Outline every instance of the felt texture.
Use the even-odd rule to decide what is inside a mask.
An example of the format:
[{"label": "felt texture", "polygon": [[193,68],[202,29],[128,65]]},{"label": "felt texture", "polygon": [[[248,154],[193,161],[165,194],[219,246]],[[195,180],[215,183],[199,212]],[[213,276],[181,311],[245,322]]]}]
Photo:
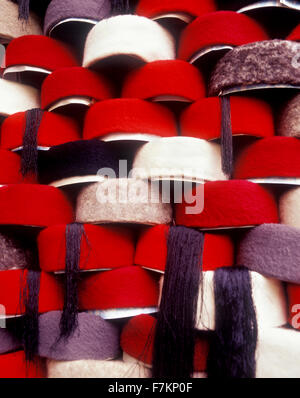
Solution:
[{"label": "felt texture", "polygon": [[[275,199],[269,192],[262,187],[254,183],[241,180],[231,180],[229,181],[223,181],[209,182],[204,185],[204,208],[202,212],[198,214],[186,214],[186,207],[191,206],[191,203],[186,204],[185,200],[180,204],[175,204],[175,221],[177,225],[183,225],[189,227],[212,228],[232,228],[259,225],[265,223],[278,223],[278,211]],[[193,195],[202,195],[202,190],[193,189]]]},{"label": "felt texture", "polygon": [[[62,144],[71,141],[77,141],[80,137],[80,129],[73,119],[66,116],[44,111],[38,130],[37,139],[38,146],[49,147]],[[2,148],[11,150],[22,147],[26,124],[26,112],[18,112],[5,119],[1,127],[0,145]]]},{"label": "felt texture", "polygon": [[255,21],[245,15],[230,11],[219,11],[206,14],[199,17],[185,28],[181,36],[178,51],[178,58],[184,60],[189,61],[195,54],[201,50],[211,46],[219,45],[240,46],[249,43],[268,39],[268,36],[260,25]]},{"label": "felt texture", "polygon": [[33,253],[28,244],[14,234],[2,231],[0,234],[0,270],[8,270],[14,268],[29,268]]},{"label": "felt texture", "polygon": [[234,177],[238,179],[278,177],[300,177],[300,142],[297,138],[291,137],[270,137],[257,141],[249,146],[241,152],[235,164]]},{"label": "felt texture", "polygon": [[158,303],[158,284],[155,278],[147,271],[135,266],[119,268],[111,271],[97,273],[85,276],[79,283],[79,306],[80,310],[101,310],[127,308],[156,307]]},{"label": "felt texture", "polygon": [[137,152],[134,159],[133,168],[133,176],[138,178],[153,179],[195,180],[200,182],[204,180],[210,181],[221,180],[226,180],[227,178],[222,170],[221,161],[221,150],[219,144],[207,142],[208,141],[187,137],[169,137],[151,141],[142,146]]},{"label": "felt texture", "polygon": [[162,203],[162,198],[156,185],[152,186],[145,181],[132,178],[127,179],[123,178],[120,179],[110,178],[105,181],[92,184],[82,189],[77,198],[76,217],[76,222],[91,223],[130,223],[155,225],[156,224],[169,224],[172,220],[172,209],[170,203]]},{"label": "felt texture", "polygon": [[73,361],[86,359],[99,360],[104,360],[117,358],[120,352],[119,341],[119,328],[115,325],[104,320],[99,316],[83,313],[78,314],[78,326],[73,334],[67,339],[63,339],[59,340],[60,331],[59,327],[61,316],[61,312],[57,311],[53,311],[39,316],[39,347],[38,352],[39,356],[55,360],[64,361]]},{"label": "felt texture", "polygon": [[90,67],[99,61],[112,56],[121,54],[137,58],[146,63],[157,60],[175,59],[175,42],[170,33],[163,28],[157,23],[149,19],[134,15],[119,15],[100,21],[89,33],[86,41],[83,62],[83,67]]},{"label": "felt texture", "polygon": [[280,120],[278,127],[278,131],[279,135],[285,136],[300,137],[300,94],[295,95],[286,105],[283,110],[281,115]]},{"label": "felt texture", "polygon": [[0,353],[1,355],[7,353],[19,350],[23,347],[22,346],[21,341],[13,334],[8,330],[6,329],[1,328],[0,331]]},{"label": "felt texture", "polygon": [[[113,226],[98,226],[85,224],[83,236],[81,240],[79,270],[94,270],[109,269],[132,266],[133,262],[135,249],[134,237],[130,230],[125,227]],[[40,232],[37,240],[39,255],[39,263],[42,270],[49,272],[64,271],[66,263],[66,225],[59,224],[48,228]]]},{"label": "felt texture", "polygon": [[49,360],[47,363],[47,374],[48,378],[125,378],[147,378],[151,377],[150,371],[143,367],[132,364],[125,363],[121,360],[107,361],[91,360],[71,361],[59,361]]},{"label": "felt texture", "polygon": [[161,96],[173,96],[182,98],[188,101],[194,101],[205,96],[205,84],[202,76],[198,69],[186,62],[179,60],[168,60],[164,61],[156,61],[149,63],[142,67],[132,71],[125,79],[122,90],[122,97],[129,98],[153,99],[153,98]]},{"label": "felt texture", "polygon": [[164,137],[177,136],[177,128],[174,115],[165,107],[161,105],[147,102],[140,99],[136,99],[132,98],[128,99],[112,99],[99,102],[90,107],[86,115],[83,133],[83,139],[89,139],[99,137],[104,137],[109,134],[118,133],[141,133],[155,135]]},{"label": "felt texture", "polygon": [[36,178],[27,176],[23,177],[20,171],[21,167],[21,161],[20,157],[16,154],[6,150],[0,149],[0,184],[3,185],[7,184],[28,183],[34,183]]},{"label": "felt texture", "polygon": [[4,79],[0,78],[0,90],[1,94],[0,99],[0,115],[6,117],[15,113],[19,112],[23,112],[30,109],[37,108],[40,106],[39,91],[32,87],[14,82],[8,81]]},{"label": "felt texture", "polygon": [[71,205],[63,193],[56,188],[37,184],[14,184],[0,187],[0,207],[6,211],[0,213],[0,224],[5,225],[20,225],[41,227],[45,227],[61,223],[69,223],[73,221],[73,210]]},{"label": "felt texture", "polygon": [[51,29],[57,24],[71,18],[77,18],[88,19],[95,22],[99,21],[105,18],[109,17],[111,10],[111,2],[108,0],[86,0],[83,2],[79,0],[67,0],[62,3],[60,0],[52,0],[49,5],[47,9],[44,21],[44,34],[48,35]]},{"label": "felt texture", "polygon": [[289,324],[294,328],[298,330],[300,330],[299,314],[300,294],[300,286],[297,282],[297,284],[293,283],[288,283],[287,286],[288,309],[289,317]]},{"label": "felt texture", "polygon": [[[143,267],[161,272],[165,271],[168,247],[167,246],[168,236],[170,227],[166,225],[159,225],[145,229],[141,234],[137,242],[134,263]],[[234,248],[232,240],[228,235],[220,234],[204,233],[204,245],[203,252],[199,254],[199,259],[201,255],[203,272],[216,269],[217,267],[232,266],[234,263]]]},{"label": "felt texture", "polygon": [[[24,287],[26,283],[27,271],[25,270],[7,270],[0,272],[0,281],[2,287],[0,293],[1,302],[5,309],[5,314],[13,316],[22,315],[25,313],[24,301],[20,299]],[[38,302],[38,309],[39,313],[43,313],[62,309],[63,303],[63,290],[61,284],[57,281],[55,277],[42,271],[40,281],[40,288]]]},{"label": "felt texture", "polygon": [[56,70],[48,76],[46,78],[43,82],[41,90],[41,105],[42,109],[46,109],[53,105],[60,100],[75,97],[86,97],[91,99],[95,102],[107,99],[113,97],[113,90],[108,80],[103,76],[85,68],[79,67],[71,67],[69,68],[62,68]]},{"label": "felt texture", "polygon": [[[153,345],[155,330],[157,323],[156,319],[149,315],[140,315],[130,319],[123,329],[121,336],[121,345],[122,349],[126,354],[140,362],[144,363],[145,365],[152,366]],[[206,362],[208,351],[208,341],[204,338],[200,336],[196,338],[194,358],[194,372],[202,372],[206,370]],[[126,361],[125,356],[123,361]]]},{"label": "felt texture", "polygon": [[139,0],[135,11],[137,15],[144,16],[150,18],[154,18],[165,14],[174,13],[183,13],[195,17],[211,12],[216,11],[216,5],[214,0],[203,0],[200,2],[196,0],[187,0],[183,2],[179,0]]},{"label": "felt texture", "polygon": [[[266,102],[260,99],[250,97],[232,96],[230,98],[232,135],[247,135],[257,137],[266,137],[275,135],[275,129],[272,110],[271,106]],[[192,104],[183,111],[180,118],[180,128],[182,136],[187,136],[209,140],[220,138],[221,136],[222,116],[220,99],[217,97],[202,98]]]},{"label": "felt texture", "polygon": [[9,41],[15,38],[26,35],[39,35],[43,33],[41,28],[39,19],[35,15],[31,13],[28,20],[25,25],[22,21],[18,19],[18,5],[14,4],[9,0],[1,0],[0,5],[1,10],[0,21],[0,38]]},{"label": "felt texture", "polygon": [[16,351],[16,352],[0,355],[0,370],[1,378],[12,378],[16,379],[25,378],[45,378],[46,376],[44,362],[40,359],[36,357],[35,362],[26,362],[25,357],[24,351]]},{"label": "felt texture", "polygon": [[12,40],[7,47],[6,54],[6,67],[21,65],[25,65],[43,68],[49,71],[53,71],[60,68],[78,66],[78,63],[71,51],[66,46],[60,42],[45,36],[39,35],[26,35]]},{"label": "felt texture", "polygon": [[[251,279],[253,300],[256,311],[257,323],[259,329],[281,326],[287,324],[287,313],[285,293],[282,283],[275,279],[267,278],[255,272],[250,271]],[[203,277],[199,289],[197,312],[196,320],[197,319],[196,328],[200,330],[215,330],[215,306],[214,283],[214,271],[203,272]],[[160,283],[160,294],[161,294],[164,278],[162,275]]]},{"label": "felt texture", "polygon": [[300,228],[300,214],[299,210],[300,196],[300,188],[296,188],[288,191],[282,194],[279,200],[279,211],[280,223],[288,225],[292,227]]},{"label": "felt texture", "polygon": [[266,224],[257,227],[249,231],[240,243],[238,251],[237,259],[237,263],[266,276],[274,278],[287,282],[300,283],[300,252],[299,247],[300,229],[279,224]]},{"label": "felt texture", "polygon": [[38,161],[38,166],[39,182],[43,184],[48,184],[67,178],[92,175],[97,176],[100,169],[107,168],[113,169],[117,177],[118,176],[119,162],[118,157],[108,144],[96,139],[91,140],[80,140],[63,144],[62,145],[54,146],[48,151],[41,154]]},{"label": "felt texture", "polygon": [[248,44],[235,48],[226,54],[217,64],[211,76],[209,87],[209,96],[217,95],[226,89],[236,88],[241,86],[245,89],[250,85],[264,84],[273,85],[300,85],[300,70],[294,60],[300,50],[300,43],[282,40],[266,40],[264,41]]}]

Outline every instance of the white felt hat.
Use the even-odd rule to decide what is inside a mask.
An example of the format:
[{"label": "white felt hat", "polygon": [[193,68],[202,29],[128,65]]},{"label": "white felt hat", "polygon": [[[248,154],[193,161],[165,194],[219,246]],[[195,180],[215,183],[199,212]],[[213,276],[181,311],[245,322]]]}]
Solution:
[{"label": "white felt hat", "polygon": [[280,197],[279,204],[279,215],[281,223],[298,228],[300,228],[300,188],[297,188],[290,190],[285,193]]},{"label": "white felt hat", "polygon": [[156,22],[146,18],[134,15],[121,15],[100,21],[90,32],[87,38],[84,51],[83,66],[88,67],[106,58],[117,55],[126,55],[148,62],[159,60],[175,59],[176,55],[175,42],[170,33],[169,33]]}]

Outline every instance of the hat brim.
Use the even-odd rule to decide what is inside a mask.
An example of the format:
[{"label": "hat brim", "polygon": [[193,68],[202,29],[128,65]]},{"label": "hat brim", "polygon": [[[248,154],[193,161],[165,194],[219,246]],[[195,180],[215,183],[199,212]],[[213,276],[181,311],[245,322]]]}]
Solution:
[{"label": "hat brim", "polygon": [[298,90],[300,89],[300,85],[294,86],[295,85],[285,84],[254,84],[256,85],[240,86],[232,87],[221,90],[219,94],[217,95],[229,95],[241,92],[253,91],[258,90],[263,90],[268,89],[266,90],[273,89],[289,89]]},{"label": "hat brim", "polygon": [[60,21],[47,30],[46,34],[51,37],[52,34],[56,28],[61,27],[61,25],[66,25],[71,22],[77,22],[92,25],[92,27],[96,25],[99,21],[86,18],[77,18],[73,17],[75,18],[67,18],[61,21]]},{"label": "hat brim", "polygon": [[59,100],[52,104],[47,107],[47,111],[51,112],[60,108],[61,108],[72,105],[80,105],[84,106],[89,107],[95,102],[92,98],[88,97],[72,96],[73,97],[64,98]]},{"label": "hat brim", "polygon": [[62,187],[74,185],[79,184],[84,184],[96,182],[101,182],[105,180],[105,177],[104,177],[100,175],[89,175],[85,176],[81,176],[71,177],[55,181],[47,185],[49,185],[58,188],[62,188]]},{"label": "hat brim", "polygon": [[291,9],[298,10],[300,10],[300,4],[296,4],[295,2],[289,1],[281,1],[279,2],[274,0],[272,1],[267,1],[259,2],[246,6],[242,8],[237,11],[239,13],[245,13],[250,12],[254,10],[273,7],[286,9],[287,7]]},{"label": "hat brim", "polygon": [[152,19],[155,21],[159,21],[158,22],[164,19],[176,19],[187,24],[191,23],[194,18],[190,15],[186,13],[182,12],[173,13],[169,12],[171,13],[164,13],[151,18]]},{"label": "hat brim", "polygon": [[113,309],[103,310],[87,311],[87,313],[92,313],[101,316],[104,320],[117,319],[128,318],[142,314],[152,314],[158,312],[158,308],[156,307],[138,307],[136,308]]},{"label": "hat brim", "polygon": [[137,133],[113,133],[100,137],[102,141],[106,142],[127,141],[150,142],[160,138],[162,137],[154,135],[149,134]]},{"label": "hat brim", "polygon": [[234,48],[234,46],[224,45],[214,45],[216,46],[212,46],[206,47],[200,50],[191,57],[189,61],[190,64],[194,64],[195,62],[199,61],[205,57],[214,53],[214,55],[219,55],[219,59],[220,58],[226,53]]},{"label": "hat brim", "polygon": [[279,185],[283,185],[300,186],[300,177],[298,178],[275,177],[268,177],[266,178],[253,178],[247,179],[248,181],[259,184]]}]

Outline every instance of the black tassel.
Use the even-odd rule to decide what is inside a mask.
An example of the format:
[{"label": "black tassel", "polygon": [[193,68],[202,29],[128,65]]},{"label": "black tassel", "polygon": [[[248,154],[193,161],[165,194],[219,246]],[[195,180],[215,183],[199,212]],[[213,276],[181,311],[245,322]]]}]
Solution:
[{"label": "black tassel", "polygon": [[27,21],[29,19],[30,9],[30,0],[17,0],[18,5],[19,9],[19,19],[22,19]]},{"label": "black tassel", "polygon": [[36,109],[32,109],[26,112],[26,123],[25,130],[23,138],[23,147],[21,161],[21,169],[22,177],[32,173],[37,175],[38,165],[37,167],[38,157],[38,148],[37,136],[39,128],[43,115],[43,111],[37,107]]},{"label": "black tassel", "polygon": [[222,169],[225,174],[231,179],[233,172],[233,145],[232,134],[231,113],[230,98],[231,97],[227,96],[220,97],[222,113],[221,139],[222,159]]},{"label": "black tassel", "polygon": [[40,279],[40,271],[27,270],[27,274],[26,283],[22,293],[23,297],[23,301],[25,306],[24,325],[23,330],[23,342],[26,360],[29,361],[33,361],[34,357],[38,353],[39,337],[39,326],[38,322],[39,316],[39,301]]},{"label": "black tassel", "polygon": [[112,10],[114,15],[124,14],[128,14],[130,9],[130,7],[129,0],[112,0]]},{"label": "black tassel", "polygon": [[224,267],[216,270],[214,276],[215,310],[216,308],[216,329],[210,347],[207,368],[208,377],[215,378],[255,378],[256,366],[255,356],[257,340],[257,325],[256,314],[252,297],[252,291],[250,275],[248,269],[241,267]]},{"label": "black tassel", "polygon": [[77,223],[66,225],[66,230],[65,234],[66,240],[65,277],[64,283],[65,287],[65,293],[64,306],[60,322],[60,338],[67,338],[71,336],[77,328],[78,324],[78,278],[80,267],[81,243],[82,237],[84,234],[84,225]]},{"label": "black tassel", "polygon": [[154,341],[152,377],[191,377],[193,370],[195,338],[195,328],[199,287],[202,264],[202,256],[204,240],[203,234],[192,229],[181,227],[171,227],[168,239],[168,250],[166,267],[160,307]]}]

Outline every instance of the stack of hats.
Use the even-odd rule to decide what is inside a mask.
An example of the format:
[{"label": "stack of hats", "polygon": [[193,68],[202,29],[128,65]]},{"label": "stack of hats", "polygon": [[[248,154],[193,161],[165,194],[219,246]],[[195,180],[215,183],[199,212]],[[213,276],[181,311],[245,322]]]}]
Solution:
[{"label": "stack of hats", "polygon": [[21,378],[224,378],[300,377],[298,358],[300,351],[300,130],[300,6],[293,1],[217,0],[149,0],[127,1],[99,0],[0,0],[0,51],[4,51],[0,73],[0,377]]}]

